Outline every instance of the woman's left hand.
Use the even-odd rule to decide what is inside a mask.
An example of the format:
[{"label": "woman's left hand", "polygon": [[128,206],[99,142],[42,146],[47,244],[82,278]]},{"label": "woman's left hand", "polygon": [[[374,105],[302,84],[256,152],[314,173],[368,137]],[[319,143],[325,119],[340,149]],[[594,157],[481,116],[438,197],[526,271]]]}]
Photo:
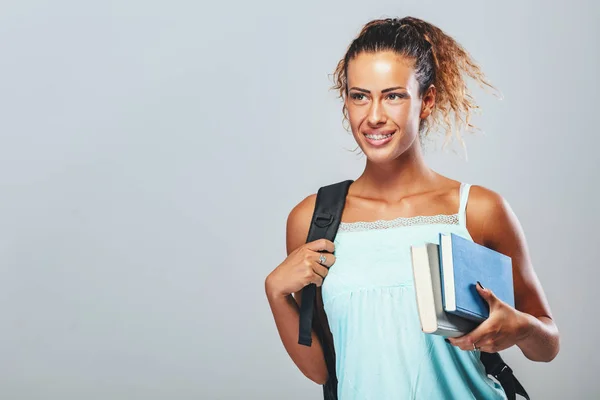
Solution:
[{"label": "woman's left hand", "polygon": [[488,304],[490,310],[489,317],[476,328],[469,333],[460,337],[452,338],[447,339],[453,345],[467,351],[473,351],[475,348],[484,352],[492,353],[501,351],[511,347],[527,337],[531,331],[530,315],[521,312],[510,306],[496,297],[491,290],[483,288],[477,283],[477,291]]}]

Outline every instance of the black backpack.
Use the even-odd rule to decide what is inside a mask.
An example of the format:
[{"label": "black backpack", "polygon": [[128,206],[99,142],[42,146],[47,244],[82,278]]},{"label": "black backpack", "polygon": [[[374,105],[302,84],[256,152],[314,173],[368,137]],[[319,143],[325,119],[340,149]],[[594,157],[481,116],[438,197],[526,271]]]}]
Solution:
[{"label": "black backpack", "polygon": [[[314,330],[322,346],[329,375],[328,381],[323,385],[324,400],[337,400],[337,380],[335,364],[335,354],[332,337],[324,310],[321,292],[321,288],[311,284],[303,288],[300,310],[299,333],[299,344],[311,346],[311,331]],[[353,180],[347,180],[320,188],[317,194],[316,203],[308,235],[307,242],[311,242],[321,238],[334,241],[340,223],[341,217],[349,187]],[[498,353],[491,353],[481,352],[480,358],[487,374],[493,376],[502,386],[509,400],[514,400],[518,394],[529,400],[529,396],[518,380],[514,376],[510,367],[506,365]]]}]

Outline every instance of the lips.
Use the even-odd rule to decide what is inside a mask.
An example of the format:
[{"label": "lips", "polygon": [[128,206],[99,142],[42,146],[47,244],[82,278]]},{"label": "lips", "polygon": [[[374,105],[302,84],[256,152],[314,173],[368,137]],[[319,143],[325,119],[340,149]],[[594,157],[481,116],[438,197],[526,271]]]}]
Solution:
[{"label": "lips", "polygon": [[395,131],[371,131],[365,132],[363,134],[367,142],[371,145],[375,147],[380,147],[390,142],[395,134]]}]

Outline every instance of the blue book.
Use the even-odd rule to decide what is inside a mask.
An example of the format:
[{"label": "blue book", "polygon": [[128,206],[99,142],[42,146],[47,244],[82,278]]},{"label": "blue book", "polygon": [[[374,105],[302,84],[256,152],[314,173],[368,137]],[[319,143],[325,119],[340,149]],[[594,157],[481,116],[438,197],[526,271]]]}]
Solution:
[{"label": "blue book", "polygon": [[510,257],[452,233],[448,235],[440,233],[440,271],[442,279],[442,295],[444,310],[449,313],[474,321],[481,322],[489,317],[489,308],[486,301],[480,296],[476,289],[476,284],[478,280],[485,288],[489,288],[498,298],[514,308],[514,293],[512,267],[512,261]]}]

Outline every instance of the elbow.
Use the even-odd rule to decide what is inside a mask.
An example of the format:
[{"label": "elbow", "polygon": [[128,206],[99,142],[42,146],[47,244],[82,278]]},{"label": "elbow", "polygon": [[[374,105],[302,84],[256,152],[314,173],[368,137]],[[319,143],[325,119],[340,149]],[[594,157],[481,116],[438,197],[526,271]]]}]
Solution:
[{"label": "elbow", "polygon": [[553,361],[556,357],[558,353],[558,351],[554,351],[554,352],[546,354],[542,356],[539,355],[535,356],[529,355],[524,353],[525,357],[529,360],[534,362],[547,363]]},{"label": "elbow", "polygon": [[307,374],[307,377],[317,384],[320,385],[325,385],[328,379],[328,375],[327,373],[325,374],[316,374],[309,376]]},{"label": "elbow", "polygon": [[560,350],[560,338],[558,334],[558,332],[554,341],[554,346],[552,347],[552,351],[544,362],[550,362],[554,360],[558,354]]},{"label": "elbow", "polygon": [[546,343],[544,351],[537,354],[525,354],[526,358],[532,361],[537,362],[549,363],[555,359],[559,353],[560,349],[560,337],[556,329],[551,338]]},{"label": "elbow", "polygon": [[559,348],[558,346],[542,358],[536,359],[530,359],[530,360],[544,363],[548,363],[554,360],[558,354],[559,352]]},{"label": "elbow", "polygon": [[305,376],[312,381],[319,385],[325,385],[328,380],[328,372],[326,368],[321,368],[319,369],[315,369],[311,371],[302,371]]},{"label": "elbow", "polygon": [[559,350],[557,348],[546,354],[542,356],[537,356],[537,357],[525,355],[527,356],[525,357],[531,361],[543,363],[548,363],[554,360],[558,354]]},{"label": "elbow", "polygon": [[551,343],[552,343],[551,350],[549,353],[548,357],[543,361],[545,362],[550,362],[556,358],[560,350],[560,335],[557,327],[554,325],[553,333]]}]

